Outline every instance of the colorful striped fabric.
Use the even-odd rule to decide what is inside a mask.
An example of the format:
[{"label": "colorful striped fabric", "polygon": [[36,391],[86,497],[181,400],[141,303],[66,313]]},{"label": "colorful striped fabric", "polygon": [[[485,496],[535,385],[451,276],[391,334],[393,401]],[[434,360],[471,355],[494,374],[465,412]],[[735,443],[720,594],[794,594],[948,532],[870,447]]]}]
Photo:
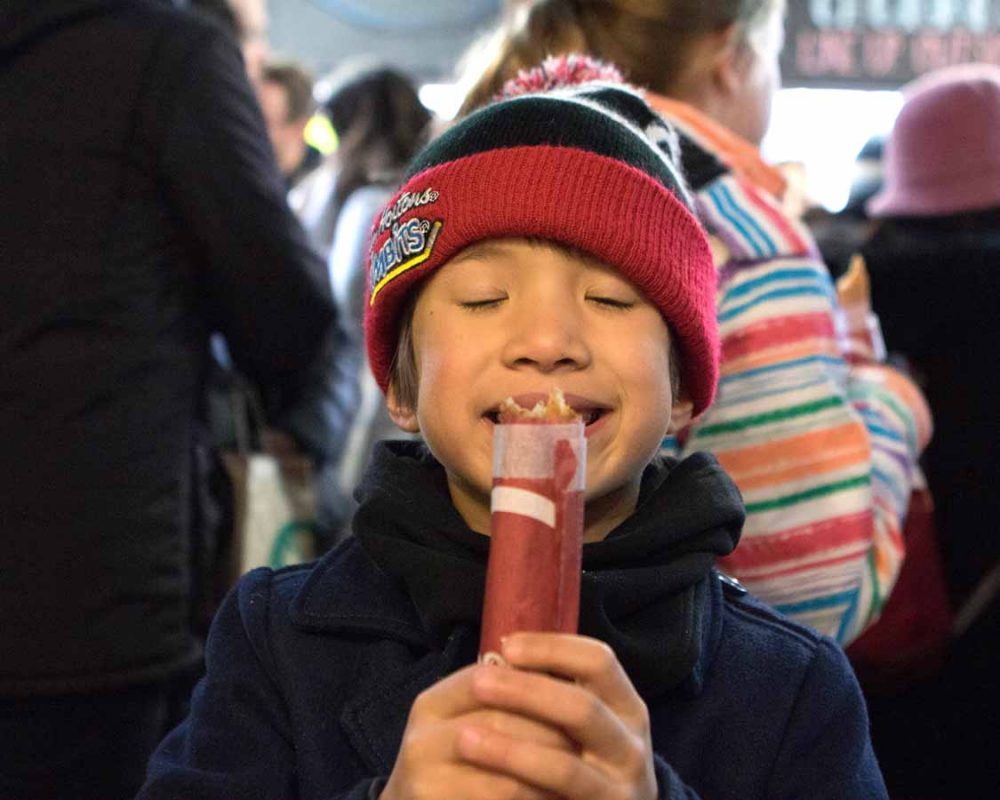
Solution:
[{"label": "colorful striped fabric", "polygon": [[[916,470],[922,397],[908,380],[884,365],[848,363],[838,331],[839,306],[836,292],[807,230],[784,213],[776,199],[749,181],[746,171],[730,171],[695,189],[702,220],[713,237],[719,266],[718,311],[722,341],[722,374],[716,403],[688,430],[682,451],[711,450],[742,490],[748,516],[740,546],[719,567],[741,580],[751,591],[786,614],[847,644],[874,620],[895,581],[904,553],[901,531]],[[676,121],[684,136],[704,148],[713,131],[699,128],[697,113]],[[663,449],[676,453],[677,441],[667,438]]]}]

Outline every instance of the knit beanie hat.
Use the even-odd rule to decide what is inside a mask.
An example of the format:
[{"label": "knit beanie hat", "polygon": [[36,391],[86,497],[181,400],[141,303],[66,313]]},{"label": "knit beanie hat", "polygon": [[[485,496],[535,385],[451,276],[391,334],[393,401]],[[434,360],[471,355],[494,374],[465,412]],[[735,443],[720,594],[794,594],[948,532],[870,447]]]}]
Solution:
[{"label": "knit beanie hat", "polygon": [[547,240],[583,251],[622,273],[661,311],[680,354],[681,383],[699,414],[712,402],[718,378],[718,338],[715,303],[716,273],[706,236],[694,215],[678,166],[678,149],[674,133],[632,87],[602,79],[565,86],[551,76],[581,77],[580,64],[595,63],[580,57],[560,57],[508,84],[505,97],[463,118],[423,150],[410,165],[402,186],[374,220],[364,327],[371,369],[383,392],[388,387],[404,304],[421,282],[465,248],[481,240],[522,237]]},{"label": "knit beanie hat", "polygon": [[904,87],[904,104],[885,145],[882,190],[870,200],[867,207],[873,217],[942,216],[1000,206],[1000,67],[987,64],[967,64],[935,71]]}]

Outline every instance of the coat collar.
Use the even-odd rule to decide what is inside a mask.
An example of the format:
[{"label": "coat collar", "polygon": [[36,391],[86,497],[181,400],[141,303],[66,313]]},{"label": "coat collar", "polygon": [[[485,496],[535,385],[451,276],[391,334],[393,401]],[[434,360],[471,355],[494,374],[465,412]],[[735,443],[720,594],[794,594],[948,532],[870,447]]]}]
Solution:
[{"label": "coat collar", "polygon": [[450,674],[474,661],[478,639],[473,630],[466,626],[459,626],[453,632],[441,650],[431,649],[403,667],[397,667],[388,677],[386,671],[376,667],[370,670],[368,680],[356,687],[341,713],[339,722],[347,738],[374,775],[388,775],[395,762],[412,705],[419,694]]},{"label": "coat collar", "polygon": [[456,626],[442,647],[435,646],[430,640],[412,603],[398,583],[376,567],[355,538],[351,538],[323,558],[317,565],[293,599],[290,608],[290,621],[294,626],[307,631],[356,639],[403,644],[407,655],[401,658],[399,647],[384,646],[385,661],[366,672],[343,707],[338,721],[346,737],[372,775],[389,775],[398,753],[410,710],[418,694],[476,658],[477,632],[468,626]]},{"label": "coat collar", "polygon": [[412,602],[398,582],[376,567],[361,547],[357,539],[352,537],[321,559],[292,601],[289,620],[297,627],[309,631],[390,638],[412,646],[429,646],[430,642]]}]

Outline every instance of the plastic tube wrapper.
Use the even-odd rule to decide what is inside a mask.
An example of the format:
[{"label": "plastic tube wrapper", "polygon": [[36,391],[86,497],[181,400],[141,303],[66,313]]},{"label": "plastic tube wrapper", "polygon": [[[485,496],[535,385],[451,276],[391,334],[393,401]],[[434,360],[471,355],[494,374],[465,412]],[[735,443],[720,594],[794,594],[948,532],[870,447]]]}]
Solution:
[{"label": "plastic tube wrapper", "polygon": [[493,448],[493,484],[491,496],[491,535],[479,659],[487,663],[502,663],[500,638],[517,631],[535,631],[576,633],[578,625],[586,464],[586,444],[583,421],[549,423],[542,419],[527,419],[495,426]]}]

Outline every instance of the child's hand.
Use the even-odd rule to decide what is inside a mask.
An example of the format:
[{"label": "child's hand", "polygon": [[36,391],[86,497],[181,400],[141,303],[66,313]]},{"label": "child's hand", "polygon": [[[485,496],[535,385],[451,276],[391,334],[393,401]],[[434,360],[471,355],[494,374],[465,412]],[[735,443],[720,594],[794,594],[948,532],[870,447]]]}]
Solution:
[{"label": "child's hand", "polygon": [[574,751],[555,748],[540,740],[528,740],[499,730],[463,723],[458,740],[458,752],[467,762],[570,800],[598,800],[602,798],[655,800],[657,793],[647,708],[632,685],[611,649],[598,640],[563,634],[520,633],[506,638],[502,654],[513,668],[478,672],[473,675],[472,694],[481,704],[533,720],[566,733],[579,747]]},{"label": "child's hand", "polygon": [[836,286],[838,306],[834,313],[840,349],[847,360],[853,363],[884,362],[886,353],[878,318],[872,311],[870,293],[870,278],[862,255],[856,253],[851,259],[848,269],[838,280]]},{"label": "child's hand", "polygon": [[458,752],[458,736],[463,729],[486,731],[498,736],[542,748],[547,752],[562,752],[573,749],[573,742],[557,729],[529,718],[485,705],[475,696],[474,687],[488,673],[514,671],[503,667],[475,665],[461,670],[440,681],[419,695],[412,706],[399,753],[387,784],[381,795],[381,800],[439,800],[443,797],[472,798],[487,800],[514,798],[518,800],[549,800],[555,796],[542,789],[530,786],[512,775],[481,768],[461,758]]},{"label": "child's hand", "polygon": [[837,280],[836,289],[839,303],[842,307],[857,309],[866,313],[871,310],[870,301],[870,280],[864,259],[861,254],[855,253],[851,258],[848,268],[844,274]]}]

